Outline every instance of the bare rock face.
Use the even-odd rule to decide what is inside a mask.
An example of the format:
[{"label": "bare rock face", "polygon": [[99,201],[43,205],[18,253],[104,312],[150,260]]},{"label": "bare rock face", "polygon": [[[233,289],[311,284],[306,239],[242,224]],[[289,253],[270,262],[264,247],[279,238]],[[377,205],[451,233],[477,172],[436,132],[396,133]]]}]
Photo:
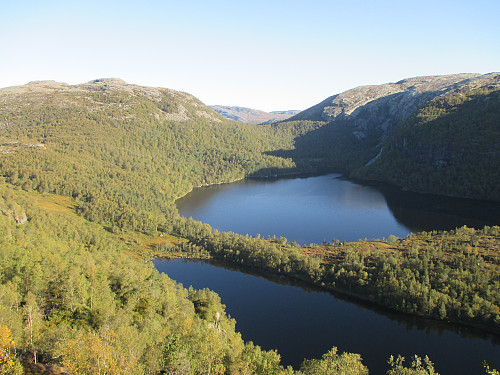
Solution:
[{"label": "bare rock face", "polygon": [[462,74],[408,78],[395,83],[390,83],[381,85],[361,86],[330,97],[293,117],[289,120],[309,120],[330,122],[334,120],[348,121],[353,129],[353,135],[359,139],[365,138],[367,129],[382,131],[385,137],[395,124],[407,118],[417,109],[436,97],[464,89],[472,89],[489,85],[500,85],[500,73],[492,73],[483,75],[473,74]]},{"label": "bare rock face", "polygon": [[22,225],[26,223],[27,223],[28,220],[26,214],[23,212],[22,214],[18,216],[14,216],[14,219],[17,224]]}]

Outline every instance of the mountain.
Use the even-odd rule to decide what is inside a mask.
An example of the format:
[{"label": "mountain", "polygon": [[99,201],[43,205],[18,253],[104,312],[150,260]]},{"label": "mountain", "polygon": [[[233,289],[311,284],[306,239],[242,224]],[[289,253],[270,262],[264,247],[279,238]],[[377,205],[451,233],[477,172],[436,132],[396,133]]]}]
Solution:
[{"label": "mountain", "polygon": [[167,225],[176,216],[175,199],[187,193],[195,186],[227,182],[243,178],[250,174],[294,167],[291,161],[269,153],[275,150],[292,148],[293,140],[290,136],[279,135],[269,125],[259,126],[229,121],[189,94],[168,89],[145,87],[129,84],[119,79],[99,79],[84,84],[72,85],[50,81],[40,81],[0,90],[0,161],[1,173],[10,183],[26,189],[72,196],[78,201],[79,211],[88,219],[109,224],[114,230],[130,228],[148,232],[155,229],[158,224]]},{"label": "mountain", "polygon": [[285,120],[300,112],[300,111],[291,110],[287,111],[277,111],[267,112],[259,110],[242,107],[214,105],[209,107],[211,108],[226,118],[237,121],[254,124],[268,124]]},{"label": "mountain", "polygon": [[398,123],[383,144],[378,155],[364,167],[354,173],[355,177],[392,183],[408,189],[466,197],[496,200],[500,200],[500,191],[498,175],[500,168],[500,87],[493,85],[476,89],[462,90],[435,98],[404,121]]},{"label": "mountain", "polygon": [[392,183],[412,190],[495,200],[500,200],[496,169],[499,165],[498,135],[500,111],[498,107],[499,73],[485,75],[471,74],[410,78],[393,84],[359,87],[334,96],[284,122],[259,126],[228,120],[189,94],[168,89],[147,87],[129,84],[119,79],[100,79],[75,86],[46,80],[0,90],[0,172],[10,183],[28,190],[61,194],[76,198],[81,214],[89,220],[106,223],[114,231],[129,228],[149,232],[160,226],[170,227],[177,216],[174,201],[196,186],[229,182],[249,176],[265,176],[282,174],[339,172],[351,177]]},{"label": "mountain", "polygon": [[[158,374],[163,373],[294,374],[293,369],[281,367],[279,354],[242,341],[218,296],[209,290],[186,289],[155,270],[149,259],[164,253],[206,256],[208,250],[238,264],[301,278],[325,287],[338,288],[400,311],[485,326],[498,331],[498,226],[479,230],[464,228],[439,234],[425,233],[407,239],[298,248],[280,240],[266,240],[212,230],[208,224],[178,217],[174,201],[196,186],[229,182],[252,175],[263,176],[303,172],[343,171],[350,176],[388,182],[423,191],[439,189],[439,193],[498,199],[498,154],[500,102],[498,74],[484,76],[474,75],[451,78],[455,83],[437,85],[433,95],[424,90],[434,78],[425,77],[412,95],[407,83],[397,83],[406,89],[360,89],[360,103],[338,102],[327,117],[315,116],[267,125],[255,125],[227,120],[189,94],[167,89],[136,86],[119,79],[98,79],[78,86],[44,80],[0,90],[0,358],[2,373],[67,373]],[[366,374],[359,355],[336,354],[336,347],[320,360],[307,360],[298,373],[314,373],[343,364]],[[336,106],[344,110],[334,115]]]},{"label": "mountain", "polygon": [[[484,74],[463,74],[409,78],[398,82],[381,85],[358,87],[330,97],[318,104],[292,117],[288,121],[297,124],[313,121],[320,122],[318,128],[297,139],[294,160],[316,159],[317,168],[342,172],[353,177],[393,183],[404,188],[419,191],[488,199],[500,200],[500,194],[495,171],[500,165],[499,141],[500,137],[500,111],[498,95],[500,88],[500,73]],[[460,183],[468,188],[459,189]]]},{"label": "mountain", "polygon": [[465,86],[482,86],[489,83],[492,77],[488,75],[482,76],[478,74],[458,74],[454,75],[418,77],[402,80],[398,82],[379,85],[361,86],[330,97],[318,104],[297,114],[289,119],[290,121],[303,120],[322,121],[329,122],[337,119],[348,120],[359,138],[364,137],[364,131],[376,128],[387,132],[398,122],[408,117],[416,110],[435,97],[454,90],[459,90]]}]

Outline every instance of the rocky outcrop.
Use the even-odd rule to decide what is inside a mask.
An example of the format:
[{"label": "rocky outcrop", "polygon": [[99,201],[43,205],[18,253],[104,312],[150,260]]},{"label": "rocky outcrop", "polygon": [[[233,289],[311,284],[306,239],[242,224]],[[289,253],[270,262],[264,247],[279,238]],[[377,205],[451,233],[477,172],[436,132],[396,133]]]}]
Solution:
[{"label": "rocky outcrop", "polygon": [[492,73],[487,75],[473,74],[462,74],[408,78],[395,83],[358,87],[330,97],[318,104],[290,118],[289,120],[309,120],[330,122],[336,120],[342,120],[349,123],[352,129],[352,134],[359,139],[366,137],[368,130],[381,131],[384,139],[395,124],[407,118],[418,109],[431,100],[439,96],[462,90],[468,90],[485,86],[500,85],[500,73]]},{"label": "rocky outcrop", "polygon": [[14,218],[15,222],[20,225],[26,224],[28,220],[26,215],[23,211],[20,215],[15,215]]}]

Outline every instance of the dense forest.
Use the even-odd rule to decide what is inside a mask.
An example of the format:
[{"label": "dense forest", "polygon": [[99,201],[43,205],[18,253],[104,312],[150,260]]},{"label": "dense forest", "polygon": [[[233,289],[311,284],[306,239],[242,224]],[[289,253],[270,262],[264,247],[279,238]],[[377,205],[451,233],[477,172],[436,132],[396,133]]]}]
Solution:
[{"label": "dense forest", "polygon": [[[374,141],[367,138],[363,153],[358,152],[346,125],[333,131],[330,123],[306,121],[256,126],[228,121],[188,94],[168,90],[139,87],[115,80],[98,80],[84,85],[72,86],[42,82],[0,92],[0,370],[6,374],[38,373],[103,374],[360,374],[369,372],[358,354],[340,353],[334,347],[320,359],[306,359],[300,369],[283,368],[279,354],[242,341],[218,296],[209,290],[186,290],[156,271],[148,261],[155,254],[179,254],[196,257],[210,256],[305,280],[320,286],[363,298],[399,311],[477,326],[499,334],[500,314],[499,244],[500,228],[462,228],[449,232],[420,233],[403,239],[345,244],[335,243],[303,248],[282,238],[260,239],[212,230],[209,225],[179,217],[173,201],[196,186],[229,182],[249,176],[261,177],[359,168],[376,153]],[[410,362],[398,357],[389,359],[388,374],[435,374],[431,360],[414,357]],[[340,131],[351,149],[332,147],[331,138]]]}]

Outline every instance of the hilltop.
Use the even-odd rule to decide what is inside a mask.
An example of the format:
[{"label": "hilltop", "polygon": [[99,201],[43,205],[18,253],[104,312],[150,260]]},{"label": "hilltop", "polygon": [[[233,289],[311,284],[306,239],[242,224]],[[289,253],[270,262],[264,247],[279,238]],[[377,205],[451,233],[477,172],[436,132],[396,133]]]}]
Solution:
[{"label": "hilltop", "polygon": [[[118,78],[101,78],[83,84],[73,85],[52,81],[34,81],[22,86],[16,86],[0,89],[0,98],[2,105],[7,107],[11,104],[23,104],[24,100],[38,100],[53,98],[60,101],[60,105],[77,104],[82,95],[97,94],[101,93],[107,95],[110,100],[114,96],[120,95],[124,98],[118,98],[115,106],[109,106],[127,112],[132,108],[124,103],[125,98],[145,99],[156,103],[159,111],[150,114],[156,117],[181,122],[198,117],[205,117],[213,121],[220,122],[222,118],[190,94],[169,89],[148,87],[129,84]],[[95,100],[96,104],[100,102]]]}]

